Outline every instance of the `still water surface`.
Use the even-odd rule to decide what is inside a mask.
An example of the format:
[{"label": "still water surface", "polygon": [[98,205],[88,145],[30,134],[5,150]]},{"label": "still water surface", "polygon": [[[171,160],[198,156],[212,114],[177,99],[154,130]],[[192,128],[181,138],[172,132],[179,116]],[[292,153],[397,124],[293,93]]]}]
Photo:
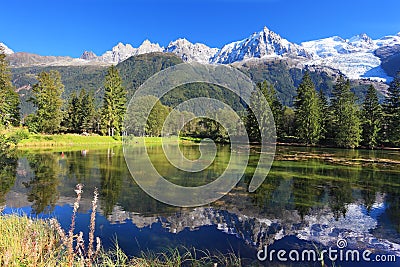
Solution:
[{"label": "still water surface", "polygon": [[[78,182],[85,185],[77,221],[77,230],[88,234],[88,228],[93,190],[97,186],[100,196],[99,211],[96,218],[96,236],[100,236],[107,249],[117,240],[121,248],[130,255],[140,255],[141,251],[163,251],[167,248],[182,246],[225,253],[233,251],[251,262],[257,262],[257,250],[268,244],[268,249],[295,249],[336,247],[336,241],[341,237],[348,242],[347,249],[370,250],[375,254],[397,254],[397,264],[400,260],[400,153],[393,151],[340,150],[313,148],[278,147],[276,159],[266,180],[255,193],[248,193],[246,189],[258,158],[257,149],[253,149],[246,174],[229,194],[212,204],[196,208],[179,208],[168,206],[149,197],[134,181],[126,166],[121,147],[78,151],[35,151],[19,152],[15,161],[4,162],[1,173],[0,202],[4,213],[16,212],[44,218],[55,216],[66,230],[69,226],[75,194],[74,187]],[[215,163],[201,173],[190,175],[178,170],[168,163],[159,145],[152,145],[147,150],[160,173],[176,184],[187,186],[193,186],[205,184],[217,178],[223,171],[229,159],[229,146],[219,146]],[[198,145],[185,145],[180,148],[188,158],[194,159],[199,156]],[[399,266],[395,263],[353,263],[337,261],[340,266]],[[137,148],[140,155],[143,147]]]}]

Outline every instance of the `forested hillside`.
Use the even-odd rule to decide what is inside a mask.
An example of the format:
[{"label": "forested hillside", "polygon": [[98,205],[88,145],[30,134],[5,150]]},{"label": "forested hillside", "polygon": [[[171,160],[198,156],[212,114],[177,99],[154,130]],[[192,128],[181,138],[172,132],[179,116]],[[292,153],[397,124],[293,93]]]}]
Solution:
[{"label": "forested hillside", "polygon": [[[24,115],[33,112],[33,106],[26,101],[31,97],[31,88],[37,82],[36,78],[39,73],[43,71],[57,70],[61,74],[61,78],[65,88],[62,98],[67,99],[74,92],[78,93],[82,89],[94,93],[95,101],[98,105],[104,93],[103,83],[107,68],[103,66],[65,66],[37,67],[12,68],[13,82],[21,98],[21,110]],[[291,65],[285,60],[275,60],[258,63],[247,63],[236,66],[252,79],[256,83],[266,80],[275,86],[279,98],[283,105],[292,106],[297,87],[300,83],[305,71],[310,70],[310,75],[318,90],[322,90],[329,98],[332,92],[334,81],[339,74],[329,69],[317,68],[300,69]],[[157,72],[183,62],[176,54],[160,53],[150,53],[132,57],[120,63],[116,67],[120,73],[124,86],[127,90],[127,100],[131,98],[138,87],[147,79]],[[212,97],[223,100],[234,108],[238,108],[240,104],[231,93],[216,86],[200,84],[192,84],[185,86],[185,90],[175,90],[162,99],[163,104],[173,106],[187,99],[200,96]],[[370,82],[353,80],[351,88],[361,102]],[[382,85],[374,85],[379,89]]]}]

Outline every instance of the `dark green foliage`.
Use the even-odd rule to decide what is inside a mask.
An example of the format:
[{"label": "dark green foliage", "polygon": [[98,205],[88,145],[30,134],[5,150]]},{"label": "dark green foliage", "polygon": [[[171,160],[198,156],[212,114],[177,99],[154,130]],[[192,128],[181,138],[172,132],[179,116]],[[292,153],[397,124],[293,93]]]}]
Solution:
[{"label": "dark green foliage", "polygon": [[293,77],[299,73],[290,73],[290,68],[285,61],[274,61],[272,62],[266,62],[259,64],[246,64],[241,68],[254,82],[259,83],[266,81],[274,86],[277,91],[277,94],[282,101],[283,105],[291,106],[295,95],[295,89]]},{"label": "dark green foliage", "polygon": [[[282,60],[276,61],[268,61],[257,64],[245,63],[240,69],[250,77],[255,83],[262,82],[265,80],[274,85],[274,87],[277,91],[277,94],[283,105],[291,107],[293,106],[294,99],[296,95],[296,90],[302,79],[306,71],[295,67],[291,67],[288,63]],[[323,90],[326,95],[330,96],[333,89],[333,77],[325,71],[310,71],[310,76],[317,88]]]},{"label": "dark green foliage", "polygon": [[124,124],[125,130],[128,134],[136,136],[145,136],[146,134],[147,116],[146,111],[151,110],[152,104],[155,101],[157,101],[157,98],[153,96],[142,96],[136,98],[135,103],[128,106],[127,113],[125,117]]},{"label": "dark green foliage", "polygon": [[321,136],[321,116],[320,103],[316,93],[315,86],[308,72],[306,72],[297,90],[297,94],[295,104],[296,121],[297,131],[297,135],[301,141],[307,144],[316,144],[319,140]]},{"label": "dark green foliage", "polygon": [[270,107],[274,119],[277,137],[279,138],[282,134],[282,122],[283,110],[283,106],[273,85],[266,82],[262,82],[264,83],[258,84],[259,89],[263,92]]},{"label": "dark green foliage", "polygon": [[394,80],[392,81],[388,90],[387,97],[384,104],[385,118],[385,126],[384,133],[385,138],[389,145],[398,146],[400,145],[400,71],[396,76]]},{"label": "dark green foliage", "polygon": [[104,85],[105,91],[103,100],[102,115],[102,126],[104,133],[110,136],[118,135],[116,136],[122,135],[122,126],[126,108],[126,91],[122,84],[122,80],[117,69],[112,65],[108,70],[108,72],[105,78]]},{"label": "dark green foliage", "polygon": [[332,103],[331,108],[333,113],[332,120],[332,128],[330,128],[333,132],[334,139],[333,140],[334,144],[339,147],[344,147],[353,148],[358,146],[361,138],[361,131],[359,115],[359,109],[356,103],[356,99],[354,93],[351,92],[350,87],[350,82],[340,75],[335,85],[334,90],[332,93]]},{"label": "dark green foliage", "polygon": [[82,114],[80,129],[84,132],[92,132],[96,131],[97,127],[97,126],[100,122],[101,121],[97,118],[98,116],[95,105],[94,101],[94,96],[93,92],[87,92],[84,90],[82,90],[79,97],[81,106]]},{"label": "dark green foliage", "polygon": [[63,121],[63,125],[69,133],[70,132],[79,132],[80,128],[80,116],[81,116],[79,99],[78,98],[75,92],[73,92],[68,102],[66,111],[66,115]]},{"label": "dark green foliage", "polygon": [[0,48],[0,125],[9,126],[18,126],[20,123],[20,100],[19,95],[15,92],[15,88],[11,80],[11,74],[8,63],[6,60],[6,56],[2,48]]},{"label": "dark green foliage", "polygon": [[282,125],[282,131],[284,135],[284,137],[293,137],[295,134],[295,112],[292,108],[285,106],[283,110]]},{"label": "dark green foliage", "polygon": [[5,205],[5,196],[14,185],[16,177],[18,159],[16,155],[16,151],[10,148],[14,141],[8,139],[4,135],[0,135],[0,206]]},{"label": "dark green foliage", "polygon": [[168,115],[169,111],[168,107],[162,105],[160,101],[158,100],[157,100],[150,113],[148,117],[147,116],[146,130],[146,134],[152,136],[161,136],[161,133],[163,126],[165,120]]},{"label": "dark green foliage", "polygon": [[322,90],[318,90],[318,96],[320,115],[320,125],[321,129],[320,134],[320,142],[324,142],[328,139],[332,140],[333,137],[331,133],[332,133],[332,129],[328,127],[332,126],[331,122],[333,118],[331,110],[330,110],[327,98]]},{"label": "dark green foliage", "polygon": [[29,164],[34,173],[34,177],[33,177],[27,182],[23,182],[24,186],[29,190],[28,195],[28,201],[33,202],[32,207],[34,213],[51,212],[55,206],[59,197],[58,187],[60,182],[59,175],[60,171],[60,167],[58,159],[56,154],[48,153],[43,154],[39,154],[29,155],[28,158]]},{"label": "dark green foliage", "polygon": [[60,73],[56,71],[51,71],[49,72],[42,72],[37,76],[38,83],[33,86],[32,92],[33,96],[30,100],[37,109],[36,113],[27,119],[26,124],[28,125],[29,129],[35,132],[48,133],[52,134],[59,131],[63,115],[61,110],[63,103],[61,96],[64,90],[64,86],[61,81]]},{"label": "dark green foliage", "polygon": [[96,126],[97,122],[96,117],[96,109],[95,109],[93,93],[87,93],[83,88],[77,96],[74,92],[71,96],[68,103],[64,120],[63,125],[68,132],[78,133],[83,132],[92,132],[96,130]]},{"label": "dark green foliage", "polygon": [[120,63],[116,67],[120,74],[123,84],[127,91],[127,97],[129,101],[137,89],[149,78],[160,71],[172,66],[182,63],[182,60],[174,54],[158,53],[149,53],[132,57]]},{"label": "dark green foliage", "polygon": [[100,196],[102,207],[103,212],[107,215],[111,214],[121,194],[123,183],[123,178],[126,176],[121,169],[120,166],[124,164],[121,155],[122,152],[120,148],[109,148],[107,151],[107,157],[101,158],[99,163],[101,176]]},{"label": "dark green foliage", "polygon": [[237,111],[244,110],[243,104],[241,103],[241,99],[234,93],[228,89],[217,85],[212,84],[200,83],[191,83],[175,88],[163,96],[160,100],[163,104],[172,107],[174,107],[183,102],[187,100],[195,98],[202,97],[217,99],[225,103],[235,110]]},{"label": "dark green foliage", "polygon": [[379,103],[377,94],[375,88],[371,85],[368,90],[362,108],[362,143],[369,148],[373,148],[377,146],[378,142],[378,134],[381,127],[382,109]]},{"label": "dark green foliage", "polygon": [[32,85],[37,83],[37,75],[41,72],[48,72],[51,70],[55,70],[59,72],[61,76],[61,80],[65,87],[63,95],[63,99],[67,99],[75,92],[77,95],[81,89],[84,88],[91,92],[94,92],[95,104],[100,105],[104,91],[102,89],[102,83],[106,74],[106,67],[102,66],[60,66],[42,67],[36,66],[34,67],[25,67],[12,69],[14,85],[17,87],[21,98],[21,110],[23,115],[26,116],[34,112],[35,110],[32,104],[26,101],[32,96],[31,84]]},{"label": "dark green foliage", "polygon": [[[105,66],[63,66],[41,67],[36,66],[34,67],[29,67],[13,69],[13,80],[21,96],[22,104],[22,113],[26,115],[33,112],[33,107],[24,101],[30,97],[30,85],[36,83],[35,77],[42,71],[56,70],[60,72],[65,89],[64,98],[68,98],[73,92],[77,93],[83,88],[94,92],[95,101],[96,105],[101,104],[104,93],[102,86],[107,70]],[[251,78],[256,83],[266,80],[273,85],[282,104],[291,107],[296,93],[296,88],[300,83],[305,71],[301,69],[294,67],[289,63],[282,60],[275,60],[255,64],[253,63],[246,63],[238,68]],[[129,100],[140,85],[147,79],[156,73],[171,66],[182,63],[182,60],[174,54],[162,53],[150,53],[132,57],[120,63],[116,66],[121,76],[123,85],[127,91],[127,99]],[[209,96],[224,101],[236,110],[240,107],[239,102],[235,99],[235,95],[214,85],[196,83],[187,85],[164,96],[160,101],[165,105],[170,106],[174,106],[178,103],[197,96]],[[333,90],[334,78],[331,74],[323,70],[312,70],[310,73],[311,78],[318,90],[322,90],[329,99],[331,96],[331,91]],[[362,100],[369,84],[363,84],[356,82],[352,82],[352,91]]]},{"label": "dark green foliage", "polygon": [[[247,111],[246,128],[250,141],[255,142],[261,142],[261,133],[265,136],[270,136],[272,133],[271,124],[274,122],[277,136],[279,138],[282,134],[282,121],[283,109],[282,105],[277,96],[277,94],[272,84],[265,81],[256,85],[258,90],[254,91],[251,96],[251,107]],[[265,99],[269,106],[269,110],[265,103]],[[259,117],[260,123],[258,123],[257,117]],[[273,118],[270,117],[271,114]]]},{"label": "dark green foliage", "polygon": [[[334,76],[327,70],[311,67],[304,70],[294,67],[292,63],[284,60],[273,60],[260,63],[247,62],[237,67],[256,82],[268,82],[274,89],[273,97],[268,100],[276,123],[278,139],[282,140],[287,136],[296,136],[291,110],[285,107],[285,114],[283,114],[282,104],[289,107],[293,106],[296,89],[300,84],[305,72],[309,70],[308,74],[310,79],[320,93],[318,95],[321,113],[320,124],[321,128],[319,142],[323,144],[338,145],[339,141],[338,134],[340,130],[336,127],[338,124],[337,120],[339,116],[344,116],[345,112],[337,112],[333,105],[329,109],[327,104],[337,98],[333,88]],[[36,83],[35,75],[41,71],[58,70],[61,74],[62,81],[66,84],[64,96],[72,96],[75,91],[75,102],[87,101],[88,111],[91,115],[86,115],[74,117],[70,114],[64,118],[66,124],[70,117],[74,121],[73,126],[69,125],[67,130],[75,132],[95,132],[101,127],[104,133],[108,134],[107,123],[104,119],[104,105],[100,112],[93,111],[92,107],[102,103],[105,98],[105,87],[101,84],[107,74],[107,69],[103,66],[62,66],[58,67],[40,67],[18,68],[13,70],[13,80],[23,101],[21,106],[25,114],[29,111],[33,112],[33,106],[25,101],[34,95],[29,85]],[[150,53],[129,58],[115,67],[119,71],[122,85],[126,88],[128,101],[141,84],[154,74],[171,66],[182,63],[181,59],[175,55],[162,53]],[[174,89],[160,99],[162,105],[173,107],[186,100],[196,97],[208,97],[222,100],[240,114],[244,109],[241,99],[227,89],[214,85],[199,83],[192,83]],[[195,120],[186,125],[181,133],[200,136],[217,137],[221,139],[227,134],[219,129],[218,124],[205,120]],[[354,94],[350,98],[359,104],[364,97],[371,82],[365,81],[351,81],[351,90]],[[250,133],[252,140],[256,140],[258,135],[254,121],[251,124],[252,115],[246,117],[248,130],[254,129]],[[32,115],[25,119],[32,130],[39,131],[38,126],[37,116]],[[79,96],[81,88],[87,89],[91,92],[90,97],[84,100]],[[389,130],[386,125],[381,131],[381,135],[385,135],[386,143],[389,144]],[[117,135],[122,133],[121,125],[117,122],[119,130],[114,129]],[[350,144],[342,144],[339,146],[357,146],[357,141]],[[76,111],[81,109],[70,103],[75,108],[69,109]],[[357,109],[355,105],[346,105],[352,109]],[[151,135],[157,135],[160,131],[152,131]],[[352,132],[357,136],[357,125]],[[82,117],[91,118],[82,122]],[[378,92],[378,99],[382,98],[382,94]],[[207,129],[212,132],[206,134]]]}]

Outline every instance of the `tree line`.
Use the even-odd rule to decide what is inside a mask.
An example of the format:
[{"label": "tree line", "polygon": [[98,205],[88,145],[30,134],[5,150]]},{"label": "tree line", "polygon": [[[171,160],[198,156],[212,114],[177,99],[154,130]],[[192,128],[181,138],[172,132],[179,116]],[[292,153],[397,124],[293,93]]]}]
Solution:
[{"label": "tree line", "polygon": [[[369,86],[362,105],[356,104],[356,96],[351,90],[350,81],[341,76],[337,79],[332,92],[332,96],[328,99],[321,90],[317,91],[309,73],[306,71],[298,87],[293,109],[282,106],[272,85],[264,82],[257,85],[268,102],[275,120],[276,131],[278,140],[287,141],[289,140],[307,145],[328,145],[337,147],[352,148],[363,146],[371,149],[382,146],[400,146],[400,72],[390,84],[383,105],[379,103],[377,92],[373,85]],[[258,125],[252,112],[248,110],[247,121],[247,128],[252,141],[260,142],[260,134],[258,129],[263,129],[264,125]],[[252,97],[253,105],[257,107],[259,101],[254,93]]]},{"label": "tree line", "polygon": [[[384,146],[396,147],[400,145],[400,72],[390,84],[383,104],[379,103],[378,94],[373,85],[369,86],[361,105],[357,104],[357,98],[351,89],[350,80],[340,75],[336,80],[331,96],[326,96],[321,89],[317,89],[311,78],[310,73],[306,71],[298,87],[293,108],[284,106],[280,100],[274,86],[266,81],[257,84],[257,89],[252,94],[250,100],[251,104],[244,113],[239,114],[245,123],[247,133],[251,142],[258,143],[262,142],[260,134],[266,135],[275,134],[278,141],[286,143],[297,143],[305,145],[321,145],[348,148],[364,147],[371,149]],[[185,136],[200,137],[208,137],[220,142],[229,142],[228,131],[239,127],[238,119],[227,110],[220,110],[217,115],[219,120],[226,122],[227,130],[215,120],[215,114],[208,114],[207,118],[194,118],[184,125],[178,134]],[[144,134],[159,136],[165,119],[170,112],[170,108],[158,103],[151,112],[157,115],[148,122],[148,127]],[[187,112],[174,111],[175,121],[179,122],[179,118],[195,117]],[[135,118],[140,117],[140,108],[136,108]],[[271,121],[275,126],[275,132],[271,131]],[[262,96],[268,104],[269,108],[261,101]],[[259,114],[260,124],[254,114]],[[132,128],[135,123],[131,123]]]},{"label": "tree line", "polygon": [[117,136],[122,133],[122,129],[123,117],[125,113],[126,97],[126,92],[122,85],[122,81],[117,69],[113,66],[108,68],[104,83],[104,95],[101,108],[96,108],[93,92],[86,92],[83,88],[78,94],[74,93],[69,97],[67,103],[64,103],[62,96],[64,90],[64,86],[61,81],[61,74],[57,71],[41,72],[37,78],[38,82],[33,86],[32,93],[32,98],[28,100],[31,101],[36,109],[35,113],[28,116],[24,124],[33,132],[53,134],[59,132],[82,133],[100,133],[104,135]]},{"label": "tree line", "polygon": [[[273,85],[265,81],[256,85],[258,89],[251,95],[251,108],[239,114],[244,121],[251,142],[261,142],[261,134],[272,134],[267,126],[258,123],[254,112],[261,114],[261,121],[269,121],[267,109],[260,99],[260,92],[267,101],[275,123],[277,140],[285,142],[293,142],[309,145],[327,145],[351,148],[362,146],[369,148],[375,148],[381,146],[400,146],[400,74],[398,74],[390,84],[384,103],[380,105],[375,87],[370,85],[362,105],[356,104],[356,96],[351,90],[350,81],[341,76],[335,82],[331,97],[324,95],[323,91],[317,89],[311,78],[310,73],[306,71],[298,87],[293,108],[285,106],[281,102]],[[199,137],[209,137],[221,142],[229,142],[228,131],[213,118],[214,114],[208,114],[207,118],[196,118],[189,112],[175,110],[150,97],[142,97],[140,106],[132,107],[127,111],[127,93],[122,84],[121,76],[115,66],[110,66],[103,82],[104,94],[100,106],[95,104],[94,93],[83,89],[78,93],[72,93],[65,102],[62,97],[64,89],[59,71],[41,72],[37,77],[38,82],[32,87],[32,96],[29,100],[37,110],[24,119],[24,123],[31,132],[54,134],[59,132],[82,133],[96,133],[112,136],[120,136],[127,130],[136,135],[160,136],[166,117],[170,116],[169,124],[165,125],[171,134]],[[12,82],[9,67],[4,53],[0,50],[0,124],[4,127],[20,125],[20,101]],[[229,129],[233,129],[239,125],[237,117],[233,117],[229,110],[220,110],[218,119],[226,122]],[[149,117],[144,117],[143,110],[155,100],[155,104]],[[135,120],[126,124],[128,129],[123,129],[123,120],[126,112]],[[135,121],[142,119],[146,120],[146,129],[136,129]],[[181,121],[188,122],[180,126]]]}]

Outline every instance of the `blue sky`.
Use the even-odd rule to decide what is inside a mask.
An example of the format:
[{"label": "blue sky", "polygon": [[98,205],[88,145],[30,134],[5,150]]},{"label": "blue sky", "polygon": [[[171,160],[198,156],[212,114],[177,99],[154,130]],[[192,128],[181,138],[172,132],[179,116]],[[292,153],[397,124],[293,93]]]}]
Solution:
[{"label": "blue sky", "polygon": [[348,38],[356,34],[365,32],[373,38],[400,32],[400,1],[396,0],[381,1],[359,0],[314,1],[310,0],[231,0],[172,0],[166,1],[146,0],[33,0],[1,0],[0,33],[0,42],[3,42],[15,51],[33,52],[43,55],[65,55],[79,57],[84,50],[91,50],[97,54],[101,54],[110,49],[119,42],[129,43],[136,47],[146,38],[163,46],[180,37],[184,37],[193,42],[202,42],[212,47],[220,47],[224,44],[244,38],[266,26],[290,41],[298,43],[304,41],[337,35]]}]

